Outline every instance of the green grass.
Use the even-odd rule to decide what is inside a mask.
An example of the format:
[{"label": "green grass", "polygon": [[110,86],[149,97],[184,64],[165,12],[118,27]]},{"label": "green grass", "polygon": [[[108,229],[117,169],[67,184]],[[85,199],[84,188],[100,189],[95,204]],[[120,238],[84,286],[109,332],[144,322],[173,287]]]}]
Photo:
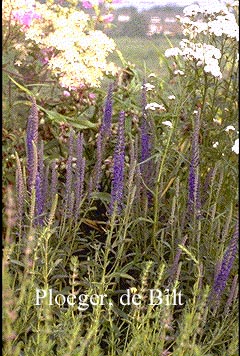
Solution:
[{"label": "green grass", "polygon": [[[125,37],[118,37],[114,39],[116,43],[118,49],[122,54],[125,60],[130,62],[136,66],[141,72],[149,74],[153,72],[158,75],[162,75],[165,77],[166,74],[165,69],[162,65],[161,54],[163,54],[166,49],[170,47],[169,41],[164,37],[162,36],[157,38]],[[109,55],[109,58],[119,65],[122,63],[116,53]],[[177,45],[179,38],[169,38],[173,46]]]}]

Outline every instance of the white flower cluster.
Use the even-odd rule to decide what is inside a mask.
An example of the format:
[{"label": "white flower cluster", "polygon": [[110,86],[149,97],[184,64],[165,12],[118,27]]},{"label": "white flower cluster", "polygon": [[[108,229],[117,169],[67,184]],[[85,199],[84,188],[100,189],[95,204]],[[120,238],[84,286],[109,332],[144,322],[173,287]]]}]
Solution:
[{"label": "white flower cluster", "polygon": [[[215,43],[215,38],[221,36],[225,36],[235,41],[239,41],[239,28],[232,8],[239,5],[234,1],[229,0],[227,4],[223,4],[219,2],[214,2],[206,7],[197,5],[192,5],[185,8],[183,12],[185,16],[181,18],[179,17],[180,21],[183,26],[183,34],[188,38],[181,41],[179,47],[167,49],[165,52],[165,57],[176,56],[182,56],[186,60],[195,62],[198,67],[203,67],[205,72],[210,74],[220,79],[222,76],[221,70],[219,65],[219,61],[221,57],[221,53],[219,49],[210,44],[204,43],[203,39],[201,43],[198,43],[199,39],[199,34],[205,35],[207,39],[206,42]],[[211,40],[213,36],[214,42]]]},{"label": "white flower cluster", "polygon": [[[7,24],[12,17],[12,12],[16,13],[18,16],[13,18],[13,26],[18,19],[18,25],[22,25],[21,30],[24,36],[23,43],[16,43],[15,49],[19,48],[20,56],[14,65],[21,65],[26,59],[32,48],[37,51],[40,62],[43,56],[42,53],[50,53],[45,55],[44,62],[53,75],[57,77],[61,86],[71,91],[87,86],[92,87],[96,87],[100,86],[101,80],[105,74],[115,75],[119,68],[112,62],[107,61],[108,54],[113,52],[116,46],[114,41],[101,31],[92,29],[91,19],[89,15],[80,10],[76,10],[70,7],[65,7],[55,4],[48,6],[37,1],[33,0],[19,0],[15,2],[12,0],[4,0],[4,20]],[[34,9],[35,17],[31,16]]]},{"label": "white flower cluster", "polygon": [[212,11],[207,11],[211,13],[210,17],[206,15],[199,19],[196,14],[205,14],[208,12],[202,9],[196,5],[189,6],[191,7],[185,9],[185,14],[190,14],[185,16],[187,17],[180,18],[180,21],[183,26],[183,34],[188,37],[192,39],[196,37],[199,33],[214,35],[218,37],[225,35],[228,37],[239,41],[239,27],[236,21],[235,15],[227,10],[219,12],[214,16],[212,15]]},{"label": "white flower cluster", "polygon": [[239,39],[239,27],[233,12],[230,11],[236,6],[240,6],[237,1],[231,3],[223,4],[219,2],[214,2],[205,6],[193,5],[186,7],[183,11],[185,17],[179,19],[183,26],[183,34],[193,38],[199,33],[210,34],[217,36],[221,36],[225,35],[230,38],[234,39],[238,41]]},{"label": "white flower cluster", "polygon": [[155,86],[149,83],[145,83],[141,88],[141,89],[145,88],[147,90],[145,91],[150,91],[154,89],[155,87]]},{"label": "white flower cluster", "polygon": [[157,102],[154,102],[147,104],[145,107],[146,110],[150,110],[155,111],[156,109],[160,111],[166,111],[166,107],[165,109],[164,105],[156,103]]},{"label": "white flower cluster", "polygon": [[185,39],[180,42],[180,48],[173,48],[166,50],[165,55],[166,57],[173,56],[181,55],[184,60],[191,60],[195,61],[197,66],[203,66],[206,73],[210,73],[214,76],[219,78],[223,77],[219,66],[218,61],[221,57],[221,51],[212,45],[208,45],[204,43],[193,43],[186,39]]},{"label": "white flower cluster", "polygon": [[232,151],[236,153],[237,154],[239,154],[239,139],[236,139],[234,145],[232,147]]}]

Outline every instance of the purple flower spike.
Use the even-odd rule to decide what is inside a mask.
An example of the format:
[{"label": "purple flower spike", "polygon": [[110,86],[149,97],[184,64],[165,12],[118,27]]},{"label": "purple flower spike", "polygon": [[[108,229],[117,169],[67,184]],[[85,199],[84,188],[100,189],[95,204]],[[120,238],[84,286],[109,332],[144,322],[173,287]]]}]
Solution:
[{"label": "purple flower spike", "polygon": [[38,128],[39,120],[37,107],[35,98],[31,98],[32,104],[27,126],[27,137],[26,141],[27,147],[27,161],[28,183],[28,190],[31,192],[33,186],[35,186],[34,177],[34,171],[36,163],[35,160],[34,152],[33,143],[37,146],[38,138]]},{"label": "purple flower spike", "polygon": [[196,116],[193,134],[192,139],[192,151],[190,164],[189,179],[189,185],[188,206],[188,210],[189,214],[193,214],[197,217],[201,216],[200,215],[200,211],[201,207],[199,189],[199,143],[200,121],[200,112],[199,110]]},{"label": "purple flower spike", "polygon": [[219,302],[222,293],[226,286],[228,278],[232,268],[235,259],[237,254],[238,245],[239,227],[239,222],[237,221],[235,229],[233,236],[225,253],[223,257],[221,265],[218,273],[215,278],[213,288],[210,297],[211,300],[215,299],[215,302]]},{"label": "purple flower spike", "polygon": [[112,102],[113,88],[113,84],[110,84],[109,86],[107,98],[106,100],[104,113],[103,122],[100,129],[100,133],[104,135],[106,137],[110,135],[111,133],[112,114]]},{"label": "purple flower spike", "polygon": [[118,212],[119,213],[121,212],[123,204],[123,199],[124,177],[124,169],[125,147],[125,139],[124,135],[125,127],[125,114],[122,110],[119,117],[118,134],[118,138],[114,154],[113,173],[113,177],[111,193],[110,214],[113,214],[115,204],[117,204]]}]

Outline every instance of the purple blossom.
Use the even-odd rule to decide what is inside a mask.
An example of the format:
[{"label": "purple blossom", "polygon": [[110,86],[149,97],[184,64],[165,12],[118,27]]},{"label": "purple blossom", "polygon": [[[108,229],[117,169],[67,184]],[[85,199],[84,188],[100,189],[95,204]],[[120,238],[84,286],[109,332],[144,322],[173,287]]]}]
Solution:
[{"label": "purple blossom", "polygon": [[114,210],[115,204],[117,204],[118,212],[120,213],[122,209],[123,201],[124,176],[124,169],[125,147],[125,114],[122,110],[119,117],[118,132],[117,142],[114,153],[113,166],[113,176],[111,193],[110,214],[112,214]]},{"label": "purple blossom", "polygon": [[235,228],[235,230],[232,238],[224,255],[218,272],[215,278],[212,291],[210,297],[210,299],[214,299],[212,298],[215,297],[215,302],[219,302],[222,293],[226,286],[228,278],[232,268],[235,259],[237,254],[238,245],[239,227],[239,222],[237,221]]},{"label": "purple blossom", "polygon": [[113,88],[113,84],[110,84],[109,87],[106,101],[105,106],[104,114],[103,118],[103,122],[100,129],[100,133],[106,137],[107,136],[111,134],[112,113],[112,102]]},{"label": "purple blossom", "polygon": [[27,136],[26,140],[27,148],[27,162],[28,184],[28,190],[31,192],[33,186],[35,186],[35,182],[36,166],[37,162],[35,157],[33,143],[37,148],[38,136],[38,128],[39,120],[37,106],[35,98],[31,98],[32,104],[29,117],[28,119],[27,130]]},{"label": "purple blossom", "polygon": [[189,178],[189,184],[188,207],[188,211],[190,214],[194,214],[198,218],[200,214],[201,202],[200,204],[199,189],[199,143],[200,121],[200,112],[198,111],[195,121],[193,134],[192,139],[192,150],[190,163]]},{"label": "purple blossom", "polygon": [[44,170],[44,166],[43,155],[44,157],[43,141],[41,141],[38,151],[38,167],[36,175],[35,187],[36,195],[36,204],[35,213],[37,220],[37,224],[41,225],[43,224],[43,220],[41,216],[43,214],[44,208],[44,202],[46,198],[46,196],[44,196],[44,183],[45,177]]}]

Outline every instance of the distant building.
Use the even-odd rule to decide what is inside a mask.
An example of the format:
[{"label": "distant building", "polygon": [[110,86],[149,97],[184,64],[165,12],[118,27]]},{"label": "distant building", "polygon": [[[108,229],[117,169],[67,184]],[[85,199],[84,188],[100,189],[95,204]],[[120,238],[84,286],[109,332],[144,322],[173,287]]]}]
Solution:
[{"label": "distant building", "polygon": [[126,22],[130,21],[130,16],[126,15],[119,15],[117,19],[118,19],[119,22]]},{"label": "distant building", "polygon": [[167,17],[163,20],[167,23],[172,23],[176,22],[176,18],[173,17],[169,18],[171,17]]},{"label": "distant building", "polygon": [[151,36],[155,34],[159,34],[161,33],[163,28],[161,24],[161,18],[156,16],[155,17],[151,17],[150,22],[148,28],[147,36]]}]

